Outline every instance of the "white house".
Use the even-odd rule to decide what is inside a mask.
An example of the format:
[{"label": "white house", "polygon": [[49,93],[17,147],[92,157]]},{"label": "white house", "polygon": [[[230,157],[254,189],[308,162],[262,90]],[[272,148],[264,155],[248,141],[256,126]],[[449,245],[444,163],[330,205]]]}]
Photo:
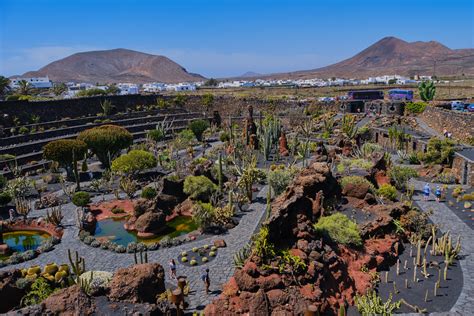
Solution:
[{"label": "white house", "polygon": [[120,95],[137,94],[139,93],[139,88],[137,84],[129,83],[118,83],[117,86],[120,90]]},{"label": "white house", "polygon": [[172,85],[168,85],[166,86],[166,90],[171,91],[194,91],[196,90],[196,86],[194,84],[182,83],[177,83],[179,84]]},{"label": "white house", "polygon": [[9,86],[13,89],[17,89],[19,86],[19,82],[23,80],[27,81],[30,85],[31,87],[40,89],[43,88],[47,89],[52,87],[52,83],[49,79],[48,76],[44,77],[20,78],[15,78],[10,80],[10,84]]}]

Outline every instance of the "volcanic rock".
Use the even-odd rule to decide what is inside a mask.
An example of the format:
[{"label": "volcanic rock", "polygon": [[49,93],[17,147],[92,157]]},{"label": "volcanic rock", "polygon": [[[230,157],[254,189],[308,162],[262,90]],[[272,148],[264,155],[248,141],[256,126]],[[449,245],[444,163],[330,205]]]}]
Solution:
[{"label": "volcanic rock", "polygon": [[22,276],[20,270],[13,270],[9,271],[5,271],[0,273],[0,296],[1,300],[0,309],[0,313],[4,313],[17,306],[20,304],[21,299],[26,292],[22,289],[18,288],[16,285],[16,281]]},{"label": "volcanic rock", "polygon": [[43,303],[46,310],[54,314],[71,315],[75,315],[78,311],[78,306],[80,309],[81,315],[90,315],[94,314],[95,306],[93,302],[89,296],[77,285],[73,285],[73,286],[62,289],[48,297]]},{"label": "volcanic rock", "polygon": [[368,183],[364,183],[358,184],[348,183],[343,189],[342,194],[350,197],[354,197],[360,199],[364,199],[366,195],[369,191],[370,187]]},{"label": "volcanic rock", "polygon": [[151,303],[156,303],[157,296],[165,291],[164,276],[165,276],[163,267],[157,263],[149,263],[145,264],[141,264],[130,267],[117,270],[109,284],[110,290],[109,298],[114,301],[124,301],[132,303],[142,303],[146,302]]},{"label": "volcanic rock", "polygon": [[138,233],[158,233],[166,228],[166,215],[162,212],[147,212],[142,215],[138,217],[135,223],[135,228]]}]

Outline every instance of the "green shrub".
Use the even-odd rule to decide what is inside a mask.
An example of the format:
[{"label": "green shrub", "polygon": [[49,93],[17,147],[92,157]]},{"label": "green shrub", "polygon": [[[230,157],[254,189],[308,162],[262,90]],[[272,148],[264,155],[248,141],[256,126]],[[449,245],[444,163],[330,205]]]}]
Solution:
[{"label": "green shrub", "polygon": [[22,135],[27,134],[29,133],[29,129],[27,127],[23,126],[19,128],[18,133]]},{"label": "green shrub", "polygon": [[159,129],[155,129],[148,131],[147,136],[147,138],[148,138],[156,142],[159,142],[165,139],[165,134],[164,136],[163,130]]},{"label": "green shrub", "polygon": [[156,197],[157,193],[155,189],[152,187],[146,187],[142,190],[141,197],[150,200]]},{"label": "green shrub", "polygon": [[157,165],[157,161],[153,154],[149,152],[142,150],[131,150],[130,152],[119,157],[115,159],[112,163],[111,170],[115,172],[126,173],[135,173],[151,168],[155,167]]},{"label": "green shrub", "polygon": [[372,192],[376,191],[375,190],[375,188],[373,184],[362,176],[346,176],[342,178],[341,177],[340,183],[343,189],[349,184],[352,184],[357,186],[360,185],[367,184]]},{"label": "green shrub", "polygon": [[277,168],[273,170],[270,170],[268,176],[268,181],[269,181],[274,192],[275,196],[279,195],[285,191],[285,190],[292,180],[294,176],[297,171],[293,169],[284,167],[285,168]]},{"label": "green shrub", "polygon": [[204,230],[210,226],[212,222],[214,215],[214,208],[211,203],[207,203],[199,202],[199,201],[193,205],[193,221],[203,230]]},{"label": "green shrub", "polygon": [[222,142],[226,142],[230,141],[230,137],[229,133],[225,132],[222,132],[219,137],[220,141]]},{"label": "green shrub", "polygon": [[416,170],[412,168],[404,166],[394,166],[389,170],[388,175],[395,185],[396,188],[400,190],[404,188],[408,180],[410,179],[418,176],[418,174]]},{"label": "green shrub", "polygon": [[428,142],[427,147],[427,151],[423,154],[419,154],[419,159],[423,162],[429,164],[449,164],[452,162],[454,154],[454,147],[455,143],[452,140],[446,139],[431,138]]},{"label": "green shrub", "polygon": [[1,192],[0,195],[0,206],[3,206],[9,203],[12,199],[11,195],[7,192]]},{"label": "green shrub", "polygon": [[182,130],[174,140],[176,145],[177,149],[183,149],[191,145],[193,142],[195,138],[195,137],[194,133],[190,130],[188,129],[184,129],[186,130]]},{"label": "green shrub", "polygon": [[352,221],[345,215],[341,213],[336,213],[329,216],[321,217],[318,222],[314,226],[316,231],[325,236],[338,243],[347,245],[362,246],[362,239],[358,228],[356,223]]},{"label": "green shrub", "polygon": [[450,172],[444,172],[442,173],[437,175],[435,179],[435,182],[437,182],[445,184],[452,184],[456,183],[456,179],[455,175]]},{"label": "green shrub", "polygon": [[0,162],[2,162],[15,159],[16,157],[15,155],[7,154],[4,154],[0,155]]},{"label": "green shrub", "polygon": [[38,277],[32,284],[30,289],[26,295],[21,299],[21,306],[27,306],[39,304],[47,298],[53,293],[57,290],[45,279],[42,277]]},{"label": "green shrub", "polygon": [[377,191],[378,195],[384,198],[392,201],[396,200],[397,196],[397,189],[393,186],[389,184],[382,184],[378,190]]},{"label": "green shrub", "polygon": [[188,127],[193,133],[198,141],[202,141],[202,136],[205,130],[209,127],[209,123],[207,121],[203,120],[196,120],[189,123]]},{"label": "green shrub", "polygon": [[425,109],[427,105],[425,102],[407,102],[405,106],[405,111],[408,113],[418,114],[423,112]]},{"label": "green shrub", "polygon": [[90,197],[89,193],[81,191],[79,191],[74,194],[72,198],[72,203],[77,206],[79,207],[83,207],[87,206],[90,202]]},{"label": "green shrub", "polygon": [[205,201],[209,200],[210,196],[217,190],[217,186],[208,178],[204,176],[187,176],[184,182],[184,192],[188,195],[193,199],[198,200]]},{"label": "green shrub", "polygon": [[105,125],[86,130],[79,134],[78,139],[84,141],[88,147],[97,157],[106,168],[110,167],[110,162],[119,154],[121,150],[132,145],[133,141],[133,137],[131,133],[126,130],[125,128],[113,125]]},{"label": "green shrub", "polygon": [[69,176],[73,175],[72,174],[74,158],[73,156],[75,156],[76,161],[80,159],[85,155],[87,148],[86,143],[80,140],[72,139],[63,139],[50,142],[43,147],[43,156],[45,159],[54,161],[58,162],[60,166],[64,167],[67,171]]}]

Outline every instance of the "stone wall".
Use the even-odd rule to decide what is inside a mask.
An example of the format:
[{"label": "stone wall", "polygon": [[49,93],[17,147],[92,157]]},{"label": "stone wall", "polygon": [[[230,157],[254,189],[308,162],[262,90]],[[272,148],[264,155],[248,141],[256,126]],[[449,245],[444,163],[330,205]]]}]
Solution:
[{"label": "stone wall", "polygon": [[421,118],[432,128],[436,130],[441,133],[446,129],[453,134],[453,137],[458,139],[465,140],[470,137],[474,136],[474,113],[454,111],[441,108],[437,107],[428,106],[425,110],[421,115]]},{"label": "stone wall", "polygon": [[[116,107],[117,112],[123,113],[136,110],[136,106],[143,105],[147,106],[157,104],[157,99],[161,98],[171,104],[175,96],[151,95],[126,95],[122,96],[101,96],[82,98],[33,102],[23,101],[4,101],[0,102],[0,126],[7,127],[13,126],[13,118],[17,117],[22,125],[31,123],[31,117],[35,115],[40,117],[40,122],[46,122],[64,119],[65,118],[77,118],[97,115],[97,113],[102,113],[101,102],[107,99]],[[306,102],[287,100],[274,100],[270,101],[259,98],[238,98],[231,96],[216,96],[211,108],[219,110],[221,116],[245,114],[245,110],[248,105],[252,105],[257,112],[262,109],[265,109],[271,106],[276,108],[280,111],[287,111],[291,108],[301,109],[307,104]],[[197,111],[201,112],[205,110],[203,104],[201,95],[185,95],[185,103],[184,108],[189,111]]]},{"label": "stone wall", "polygon": [[[453,160],[452,171],[452,173],[455,175],[458,182],[464,185],[465,184],[472,186],[474,186],[474,164],[467,161],[461,157],[456,155],[455,156]],[[467,168],[467,172],[465,172],[466,167]]]}]

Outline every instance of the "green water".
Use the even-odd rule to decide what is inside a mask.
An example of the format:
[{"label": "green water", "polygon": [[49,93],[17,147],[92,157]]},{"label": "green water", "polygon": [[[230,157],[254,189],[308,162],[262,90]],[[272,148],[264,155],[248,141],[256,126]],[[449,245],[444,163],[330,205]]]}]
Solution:
[{"label": "green water", "polygon": [[[40,246],[42,241],[51,237],[49,234],[43,232],[37,231],[16,231],[10,232],[3,233],[3,238],[4,242],[8,245],[12,252],[23,252],[29,250],[36,250]],[[8,256],[2,256],[5,258]]]},{"label": "green water", "polygon": [[171,221],[166,223],[166,228],[159,236],[152,238],[139,238],[136,234],[136,232],[128,232],[123,226],[126,221],[124,218],[118,219],[108,218],[97,222],[96,228],[94,236],[96,237],[106,237],[113,242],[120,245],[126,246],[131,242],[137,242],[150,243],[159,241],[166,236],[172,238],[184,235],[197,229],[198,227],[194,222],[191,217],[185,216],[179,216]]}]

